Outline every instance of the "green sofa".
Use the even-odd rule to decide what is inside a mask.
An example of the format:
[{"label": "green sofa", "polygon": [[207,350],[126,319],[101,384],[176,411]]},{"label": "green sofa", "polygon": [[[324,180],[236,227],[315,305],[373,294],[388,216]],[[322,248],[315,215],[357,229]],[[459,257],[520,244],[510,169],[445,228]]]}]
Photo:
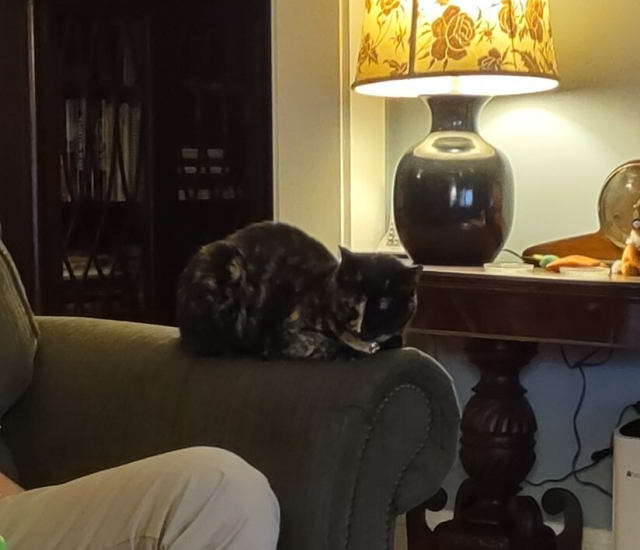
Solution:
[{"label": "green sofa", "polygon": [[[355,362],[268,362],[189,357],[181,350],[176,328],[96,319],[36,317],[34,322],[20,321],[26,336],[18,340],[29,345],[36,357],[29,365],[29,352],[5,365],[0,355],[0,414],[8,407],[2,384],[13,387],[14,395],[2,420],[2,434],[9,451],[0,459],[0,467],[10,471],[13,460],[22,485],[28,488],[63,482],[92,472],[165,451],[195,445],[219,446],[237,453],[268,476],[282,509],[281,550],[387,550],[392,549],[395,519],[435,494],[453,462],[460,414],[450,378],[431,358],[413,349],[389,351]],[[10,290],[0,268],[0,292],[9,302],[11,291],[21,296],[22,289]],[[12,306],[27,319],[31,314],[23,298],[15,299]],[[15,344],[15,327],[4,330]],[[0,325],[0,346],[4,336]]]}]

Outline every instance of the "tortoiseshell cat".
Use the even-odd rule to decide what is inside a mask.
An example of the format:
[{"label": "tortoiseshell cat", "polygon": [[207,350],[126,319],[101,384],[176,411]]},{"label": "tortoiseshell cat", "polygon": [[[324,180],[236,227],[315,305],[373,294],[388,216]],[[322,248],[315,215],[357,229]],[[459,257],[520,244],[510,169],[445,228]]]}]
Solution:
[{"label": "tortoiseshell cat", "polygon": [[421,268],[406,266],[390,255],[353,253],[341,248],[341,263],[320,243],[300,230],[285,224],[268,222],[251,225],[222,240],[204,246],[190,261],[180,279],[178,293],[178,321],[183,345],[188,352],[198,355],[251,356],[269,359],[345,359],[358,357],[385,348],[402,346],[402,331],[413,315],[416,303],[416,286]]}]

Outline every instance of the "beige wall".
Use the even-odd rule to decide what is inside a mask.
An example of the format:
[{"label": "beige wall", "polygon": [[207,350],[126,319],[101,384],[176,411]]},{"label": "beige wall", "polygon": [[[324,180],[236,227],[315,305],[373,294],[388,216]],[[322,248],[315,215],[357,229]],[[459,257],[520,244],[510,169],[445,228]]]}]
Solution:
[{"label": "beige wall", "polygon": [[341,87],[340,6],[338,0],[273,0],[272,7],[273,48],[273,117],[275,208],[276,218],[301,227],[335,250],[341,240],[342,226],[342,158]]},{"label": "beige wall", "polygon": [[350,91],[349,85],[354,80],[356,63],[360,44],[360,36],[365,4],[364,0],[350,0],[349,5],[349,38],[350,50],[345,57],[348,61],[348,80],[345,84],[350,104],[350,125],[348,129],[350,160],[349,172],[350,176],[350,205],[348,222],[350,226],[350,244],[353,249],[363,251],[374,250],[384,234],[387,213],[385,193],[386,185],[386,146],[385,101],[379,98],[364,96]]},{"label": "beige wall", "polygon": [[274,161],[276,218],[299,226],[321,240],[334,252],[340,243],[359,250],[372,250],[384,232],[386,210],[385,193],[385,168],[386,156],[384,100],[356,95],[350,90],[359,44],[359,36],[365,0],[274,0],[273,5]]}]

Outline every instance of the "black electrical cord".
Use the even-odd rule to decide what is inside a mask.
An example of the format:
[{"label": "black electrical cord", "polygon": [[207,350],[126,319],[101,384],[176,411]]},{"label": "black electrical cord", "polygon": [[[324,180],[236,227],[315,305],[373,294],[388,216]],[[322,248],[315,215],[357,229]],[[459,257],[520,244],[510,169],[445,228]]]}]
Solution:
[{"label": "black electrical cord", "polygon": [[[613,348],[595,348],[588,353],[581,359],[572,364],[569,360],[564,346],[560,346],[561,353],[566,366],[570,369],[581,367],[594,367],[606,364],[613,356]],[[592,362],[588,361],[602,351],[606,351],[606,354],[604,358],[598,361]]]},{"label": "black electrical cord", "polygon": [[[578,427],[578,420],[583,407],[586,394],[587,384],[587,379],[583,368],[603,365],[610,360],[613,354],[613,350],[609,348],[605,357],[598,361],[591,362],[589,361],[604,349],[602,348],[595,348],[588,353],[582,358],[573,363],[569,361],[565,348],[560,346],[563,360],[568,368],[578,370],[581,376],[582,384],[579,398],[574,412],[572,424],[574,436],[576,441],[577,447],[572,460],[572,470],[560,478],[551,479],[547,479],[537,482],[526,480],[527,485],[538,487],[551,483],[559,483],[567,480],[572,477],[581,485],[593,488],[611,499],[613,494],[594,482],[580,479],[579,475],[593,468],[612,453],[607,450],[599,451],[592,455],[593,462],[580,468],[576,467],[582,453],[582,439]],[[630,407],[626,407],[621,414],[618,424],[620,423],[625,413]]]},{"label": "black electrical cord", "polygon": [[502,248],[502,252],[508,253],[513,255],[517,257],[522,260],[524,259],[522,255],[510,249],[505,249],[507,248],[503,249]]},{"label": "black electrical cord", "polygon": [[575,367],[581,373],[582,385],[580,399],[575,411],[573,419],[573,426],[574,436],[577,443],[577,448],[572,461],[573,478],[580,484],[584,486],[591,487],[607,497],[612,498],[612,494],[601,486],[593,482],[581,479],[578,474],[583,473],[576,467],[582,453],[582,439],[578,427],[578,419],[585,399],[587,384],[587,379],[585,374],[583,365],[578,365]]},{"label": "black electrical cord", "polygon": [[526,484],[530,486],[539,487],[546,485],[550,483],[558,483],[563,482],[567,480],[574,475],[578,473],[582,473],[596,466],[601,461],[595,461],[576,470],[572,470],[563,476],[558,478],[551,478],[545,479],[541,481],[536,482],[527,480]]}]

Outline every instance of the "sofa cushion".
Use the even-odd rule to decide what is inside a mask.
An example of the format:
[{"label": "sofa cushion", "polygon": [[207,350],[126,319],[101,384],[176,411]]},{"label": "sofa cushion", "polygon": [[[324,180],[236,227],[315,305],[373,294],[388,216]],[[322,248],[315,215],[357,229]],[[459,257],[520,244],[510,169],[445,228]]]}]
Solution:
[{"label": "sofa cushion", "polygon": [[[0,231],[0,423],[2,417],[23,393],[31,381],[38,338],[38,327],[23,286],[15,266],[9,253],[1,240],[1,229]],[[3,441],[0,441],[0,470],[9,475],[15,477],[11,460]]]}]

